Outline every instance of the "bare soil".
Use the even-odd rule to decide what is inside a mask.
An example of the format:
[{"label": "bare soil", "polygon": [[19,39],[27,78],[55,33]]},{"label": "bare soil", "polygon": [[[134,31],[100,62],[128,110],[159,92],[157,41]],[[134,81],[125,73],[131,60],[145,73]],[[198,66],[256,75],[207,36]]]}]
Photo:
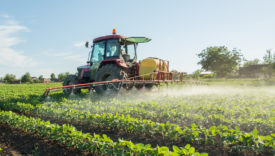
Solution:
[{"label": "bare soil", "polygon": [[59,156],[66,155],[71,156],[84,155],[88,155],[87,153],[83,152],[82,152],[71,147],[71,148],[58,144],[57,142],[52,140],[48,140],[44,138],[42,138],[36,134],[28,132],[26,132],[20,129],[11,127],[8,124],[0,123],[0,146],[3,150],[0,154],[2,156],[19,156],[26,155],[53,156]]}]

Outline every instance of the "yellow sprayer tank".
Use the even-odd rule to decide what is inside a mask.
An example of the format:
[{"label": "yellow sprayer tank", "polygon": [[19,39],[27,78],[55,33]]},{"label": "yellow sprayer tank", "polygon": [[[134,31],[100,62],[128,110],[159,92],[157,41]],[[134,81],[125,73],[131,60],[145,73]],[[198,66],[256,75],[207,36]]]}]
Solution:
[{"label": "yellow sprayer tank", "polygon": [[156,80],[157,78],[157,73],[152,73],[155,72],[159,72],[157,71],[165,72],[169,72],[168,66],[169,66],[167,61],[158,58],[150,57],[149,58],[143,59],[140,63],[139,70],[139,74],[140,78],[144,78],[146,80]]}]

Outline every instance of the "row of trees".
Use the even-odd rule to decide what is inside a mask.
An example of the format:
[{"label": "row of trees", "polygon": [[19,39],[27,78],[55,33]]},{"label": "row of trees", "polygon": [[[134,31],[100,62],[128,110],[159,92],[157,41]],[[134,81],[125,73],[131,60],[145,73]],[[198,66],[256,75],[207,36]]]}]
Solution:
[{"label": "row of trees", "polygon": [[[4,78],[1,78],[2,81],[3,79],[5,83],[11,83],[15,81],[17,81],[16,76],[13,74],[6,74]],[[28,72],[22,76],[20,80],[22,83],[26,83],[30,82],[28,83],[33,83],[33,80],[29,72]],[[43,79],[43,76],[41,76],[40,75],[39,80]]]},{"label": "row of trees", "polygon": [[[201,59],[198,63],[202,66],[202,70],[209,71],[211,71],[218,77],[223,77],[239,69],[239,67],[247,67],[253,65],[262,64],[266,64],[270,65],[271,68],[275,68],[275,53],[272,53],[270,49],[266,51],[266,53],[263,58],[263,62],[262,63],[259,59],[249,60],[251,61],[245,60],[245,59],[241,53],[240,50],[235,49],[231,50],[224,46],[216,46],[212,47],[208,47],[200,52],[197,56]],[[198,75],[202,71],[198,70],[193,73],[194,75]],[[241,65],[241,63],[243,60],[245,64]]]},{"label": "row of trees", "polygon": [[253,60],[246,60],[246,61],[243,66],[246,67],[250,66],[251,65],[264,64],[268,64],[274,67],[275,63],[275,54],[274,52],[273,54],[271,49],[267,49],[269,50],[266,50],[266,54],[263,56],[263,60],[261,63],[260,59],[256,58]]},{"label": "row of trees", "polygon": [[[19,79],[16,78],[16,75],[12,74],[7,74],[2,78],[0,78],[0,80],[2,80],[6,83],[12,83],[16,81],[20,81],[22,83],[38,83],[43,82],[44,78],[41,74],[37,79],[36,77],[32,77],[30,73],[28,72],[26,73]],[[64,81],[64,79],[71,73],[67,72],[66,73],[62,73],[58,74],[57,78],[53,72],[50,76],[52,78],[49,80],[56,82],[60,82]]]},{"label": "row of trees", "polygon": [[58,74],[57,78],[53,72],[50,76],[50,77],[52,81],[56,81],[54,80],[60,81],[64,81],[66,77],[71,73],[68,72],[64,72],[66,73],[62,73]]}]

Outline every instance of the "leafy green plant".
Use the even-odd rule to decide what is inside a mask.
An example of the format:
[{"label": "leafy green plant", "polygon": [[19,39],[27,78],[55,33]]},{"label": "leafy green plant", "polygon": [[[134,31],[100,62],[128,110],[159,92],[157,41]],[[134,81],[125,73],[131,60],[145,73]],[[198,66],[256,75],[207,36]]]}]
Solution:
[{"label": "leafy green plant", "polygon": [[[48,121],[44,121],[38,118],[27,117],[22,115],[21,116],[11,112],[1,111],[0,114],[0,122],[4,122],[16,128],[20,128],[26,131],[30,131],[38,134],[49,139],[58,141],[60,143],[64,144],[68,146],[73,146],[81,150],[89,150],[96,155],[100,155],[109,154],[116,155],[121,153],[122,155],[126,154],[126,155],[130,154],[131,155],[135,154],[146,155],[158,155],[162,154],[165,155],[169,155],[172,153],[178,154],[184,151],[184,155],[200,155],[200,153],[196,152],[192,146],[192,150],[186,150],[186,148],[176,148],[180,151],[171,151],[167,150],[167,147],[161,147],[153,148],[149,145],[138,144],[134,144],[130,141],[126,141],[121,139],[117,142],[113,142],[110,138],[105,135],[102,136],[95,134],[93,136],[89,134],[84,134],[80,131],[77,131],[75,127],[69,125],[63,124],[65,125],[52,124]],[[191,147],[188,144],[187,147]]]},{"label": "leafy green plant", "polygon": [[[52,117],[67,121],[69,124],[71,120],[72,121],[77,122],[87,123],[94,126],[103,127],[107,129],[112,129],[126,132],[130,134],[135,134],[137,133],[152,136],[161,134],[162,137],[168,139],[172,141],[180,140],[184,140],[189,143],[200,145],[201,144],[214,144],[237,149],[241,149],[243,148],[247,149],[263,151],[267,147],[272,147],[274,143],[266,143],[271,141],[270,140],[266,140],[265,137],[258,136],[257,129],[250,133],[244,133],[239,130],[239,128],[231,129],[226,126],[213,126],[208,129],[204,128],[195,124],[192,124],[191,127],[187,127],[183,128],[177,125],[167,122],[166,124],[162,123],[158,123],[148,120],[143,119],[133,118],[129,115],[116,115],[104,113],[101,115],[97,114],[93,114],[84,111],[76,110],[70,108],[66,109],[58,109],[41,105],[34,106],[29,104],[18,103],[16,104],[11,104],[3,105],[2,108],[9,110],[13,110],[35,114],[44,115],[45,117],[50,115]],[[218,141],[217,138],[222,138]]]}]

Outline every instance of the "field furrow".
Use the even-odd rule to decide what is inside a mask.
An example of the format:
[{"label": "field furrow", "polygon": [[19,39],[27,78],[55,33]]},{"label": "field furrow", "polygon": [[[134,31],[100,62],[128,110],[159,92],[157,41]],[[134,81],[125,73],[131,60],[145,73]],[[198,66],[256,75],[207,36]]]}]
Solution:
[{"label": "field furrow", "polygon": [[153,148],[149,145],[139,144],[134,144],[130,141],[120,140],[117,142],[113,142],[110,138],[105,135],[101,136],[96,134],[92,135],[86,133],[82,133],[81,131],[77,131],[75,127],[65,124],[61,126],[57,124],[52,124],[48,121],[44,121],[39,118],[28,117],[14,113],[5,111],[0,111],[0,122],[5,123],[15,128],[19,128],[27,132],[32,132],[37,134],[48,139],[57,141],[58,143],[81,150],[86,150],[90,152],[95,155],[101,155],[110,154],[110,155],[118,153],[141,155],[157,155],[161,154],[188,155],[204,155],[206,154],[195,153],[195,149],[189,145],[187,145],[183,148],[173,147],[174,151],[170,152],[168,148],[164,146],[162,147]]}]

